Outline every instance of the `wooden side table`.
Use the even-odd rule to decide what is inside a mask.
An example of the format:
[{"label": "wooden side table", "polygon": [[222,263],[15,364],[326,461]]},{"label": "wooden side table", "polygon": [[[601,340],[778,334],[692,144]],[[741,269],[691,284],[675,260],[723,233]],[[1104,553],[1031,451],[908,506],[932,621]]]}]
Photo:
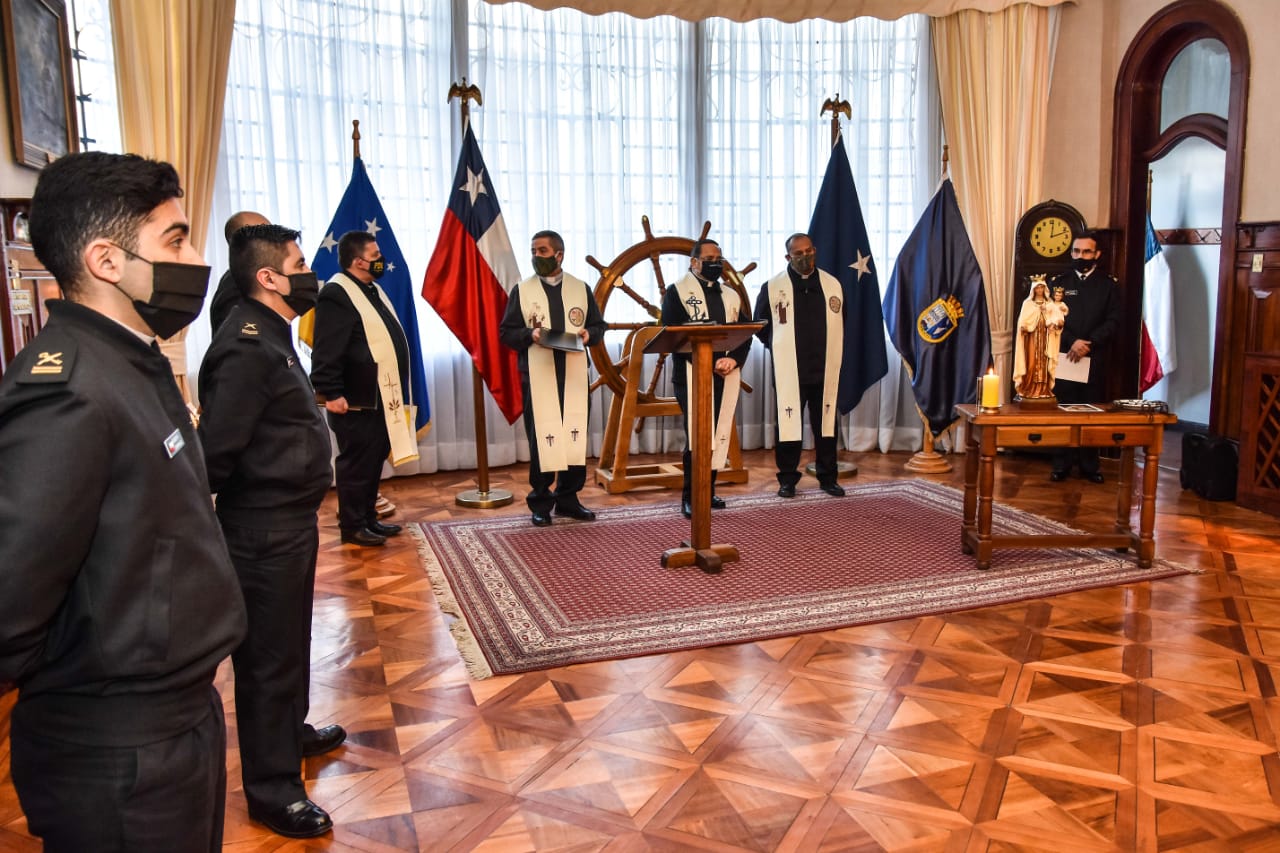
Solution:
[{"label": "wooden side table", "polygon": [[[1104,411],[1070,412],[1059,409],[1030,411],[1013,402],[993,411],[984,411],[973,405],[957,405],[954,410],[967,424],[964,501],[961,545],[964,553],[976,555],[978,569],[989,569],[994,548],[1053,548],[1072,547],[1134,549],[1140,567],[1150,567],[1154,558],[1154,526],[1158,459],[1162,449],[1164,427],[1177,421],[1175,414],[1121,410],[1098,404]],[[1121,457],[1116,515],[1113,533],[992,535],[992,514],[997,448],[1002,447],[1121,447]],[[1129,522],[1132,498],[1135,447],[1145,448],[1145,457],[1138,531],[1133,531]]]}]

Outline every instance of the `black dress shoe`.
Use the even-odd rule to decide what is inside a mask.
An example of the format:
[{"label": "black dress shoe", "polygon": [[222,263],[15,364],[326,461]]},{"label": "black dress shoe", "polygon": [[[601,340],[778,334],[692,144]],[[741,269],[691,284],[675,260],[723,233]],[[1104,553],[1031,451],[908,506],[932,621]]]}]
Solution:
[{"label": "black dress shoe", "polygon": [[1104,482],[1104,475],[1099,471],[1082,473],[1083,478],[1091,482],[1100,484]]},{"label": "black dress shoe", "polygon": [[1062,482],[1068,477],[1068,471],[1063,471],[1053,470],[1050,475],[1050,481],[1055,482]]},{"label": "black dress shoe", "polygon": [[354,531],[343,531],[341,534],[341,542],[345,544],[353,544],[367,547],[380,546],[385,545],[386,538],[368,529],[362,528]]},{"label": "black dress shoe", "polygon": [[402,526],[392,523],[383,523],[376,520],[366,525],[368,530],[382,537],[387,538],[397,535],[403,530]]},{"label": "black dress shoe", "polygon": [[777,496],[785,498],[794,498],[796,495],[796,489],[794,484],[782,484],[777,491]]},{"label": "black dress shoe", "polygon": [[555,514],[581,521],[591,521],[596,519],[596,513],[579,504],[574,507],[565,508],[559,507],[555,507]]},{"label": "black dress shoe", "polygon": [[824,492],[829,495],[835,497],[842,497],[846,495],[846,490],[841,486],[837,482],[821,487]]},{"label": "black dress shoe", "polygon": [[531,516],[532,524],[537,527],[544,527],[551,526],[553,522],[551,517],[548,513],[542,512],[533,512]]},{"label": "black dress shoe", "polygon": [[692,518],[692,507],[690,499],[682,499],[681,506],[681,514],[687,519]]},{"label": "black dress shoe", "polygon": [[275,809],[259,810],[250,805],[249,814],[251,819],[266,826],[273,832],[282,836],[294,838],[308,838],[318,836],[329,832],[333,825],[329,814],[309,799],[303,799]]},{"label": "black dress shoe", "polygon": [[345,741],[347,734],[342,726],[334,724],[317,729],[307,726],[302,737],[302,756],[307,757],[316,756],[327,753],[338,747]]},{"label": "black dress shoe", "polygon": [[724,499],[716,495],[712,495],[710,499],[710,507],[713,509],[722,509],[726,507]]}]

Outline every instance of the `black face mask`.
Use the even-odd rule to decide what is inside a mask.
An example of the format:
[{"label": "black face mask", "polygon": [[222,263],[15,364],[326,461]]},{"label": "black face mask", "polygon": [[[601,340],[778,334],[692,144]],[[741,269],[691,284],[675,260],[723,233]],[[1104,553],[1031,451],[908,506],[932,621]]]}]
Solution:
[{"label": "black face mask", "polygon": [[701,276],[708,281],[714,282],[720,279],[723,271],[723,262],[719,260],[713,261],[708,260],[701,263]]},{"label": "black face mask", "polygon": [[316,274],[310,271],[287,275],[290,282],[290,292],[282,295],[284,302],[296,314],[301,316],[316,306],[318,298],[319,284]]},{"label": "black face mask", "polygon": [[532,262],[535,272],[542,277],[546,277],[555,273],[559,266],[558,260],[553,256],[533,256]]},{"label": "black face mask", "polygon": [[381,278],[384,274],[386,270],[385,258],[379,257],[369,263],[369,273],[372,278],[376,280]]},{"label": "black face mask", "polygon": [[132,305],[142,319],[156,336],[163,339],[170,338],[187,326],[199,315],[207,293],[210,267],[202,265],[171,262],[153,262],[119,246],[131,257],[150,265],[152,269],[152,292],[147,301],[132,300]]},{"label": "black face mask", "polygon": [[1072,266],[1074,270],[1080,273],[1085,273],[1098,264],[1098,258],[1085,258],[1081,257],[1072,259]]}]

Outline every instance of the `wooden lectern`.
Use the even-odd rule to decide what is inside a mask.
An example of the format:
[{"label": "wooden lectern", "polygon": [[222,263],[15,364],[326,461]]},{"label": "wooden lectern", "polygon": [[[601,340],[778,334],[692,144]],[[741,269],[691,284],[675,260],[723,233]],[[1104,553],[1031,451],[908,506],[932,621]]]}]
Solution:
[{"label": "wooden lectern", "polygon": [[764,327],[763,323],[724,324],[695,324],[665,327],[644,349],[650,353],[691,353],[693,386],[689,390],[691,430],[691,495],[692,513],[690,538],[679,547],[665,550],[661,558],[663,567],[676,568],[695,565],[708,574],[720,573],[723,562],[737,561],[740,557],[737,548],[728,544],[710,544],[711,465],[713,434],[713,375],[714,353],[732,350]]}]

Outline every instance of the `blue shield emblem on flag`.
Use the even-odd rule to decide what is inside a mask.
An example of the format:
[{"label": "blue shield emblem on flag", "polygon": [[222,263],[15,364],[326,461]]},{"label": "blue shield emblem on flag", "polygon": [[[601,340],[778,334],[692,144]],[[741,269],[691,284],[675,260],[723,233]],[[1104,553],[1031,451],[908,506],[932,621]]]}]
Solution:
[{"label": "blue shield emblem on flag", "polygon": [[917,331],[920,337],[928,343],[937,344],[946,339],[958,326],[959,319],[964,316],[963,306],[953,295],[943,298],[939,298],[925,308],[917,318]]}]

